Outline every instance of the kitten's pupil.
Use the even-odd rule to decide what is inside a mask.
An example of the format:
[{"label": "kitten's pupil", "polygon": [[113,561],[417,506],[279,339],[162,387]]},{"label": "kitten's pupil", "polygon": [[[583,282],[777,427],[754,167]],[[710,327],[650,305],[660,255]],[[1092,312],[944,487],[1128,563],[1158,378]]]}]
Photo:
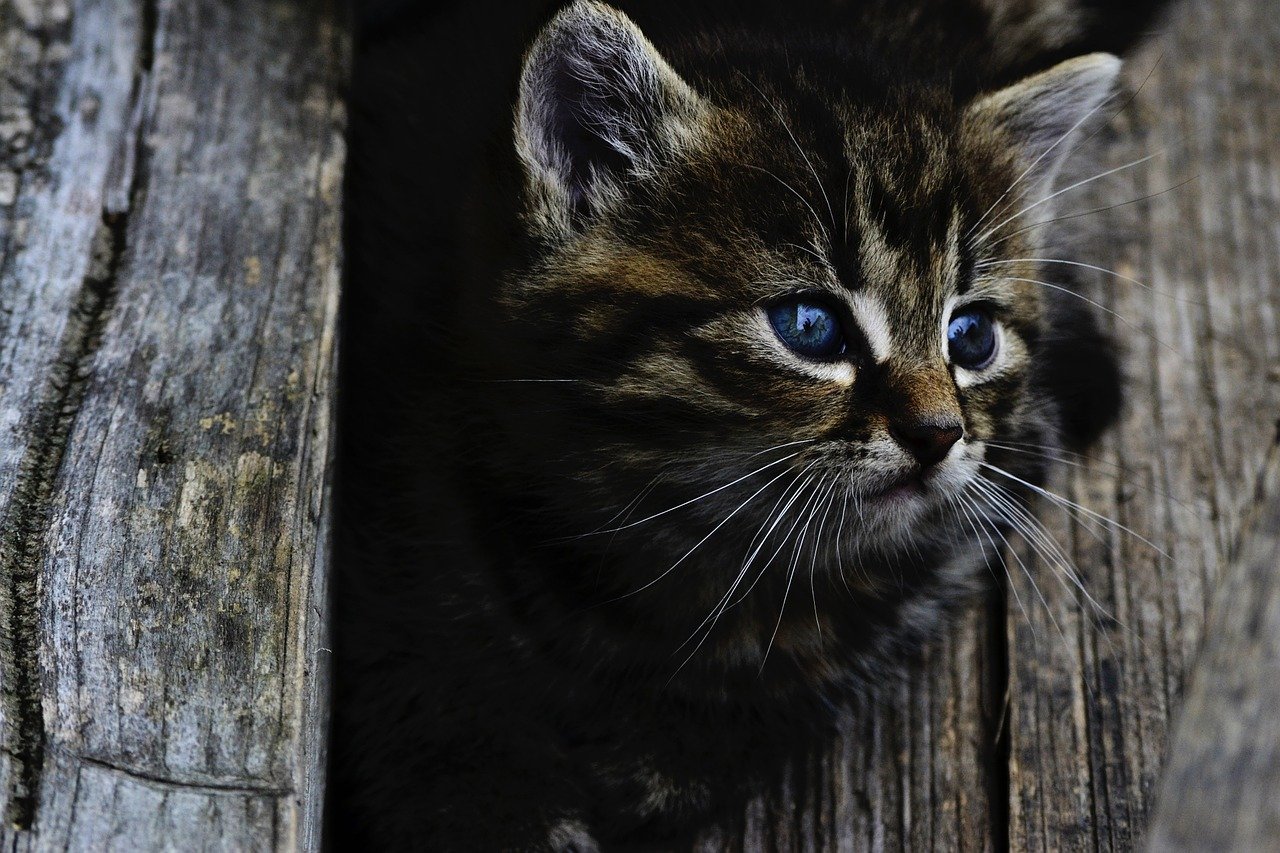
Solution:
[{"label": "kitten's pupil", "polygon": [[843,353],[846,348],[844,336],[837,317],[831,310],[809,299],[801,297],[793,297],[771,307],[768,312],[771,323],[780,340],[792,351],[807,358],[818,359],[830,359]]},{"label": "kitten's pupil", "polygon": [[989,314],[980,310],[966,310],[953,317],[947,329],[948,344],[951,360],[955,365],[969,369],[981,369],[989,365],[994,358],[996,346],[995,325]]}]

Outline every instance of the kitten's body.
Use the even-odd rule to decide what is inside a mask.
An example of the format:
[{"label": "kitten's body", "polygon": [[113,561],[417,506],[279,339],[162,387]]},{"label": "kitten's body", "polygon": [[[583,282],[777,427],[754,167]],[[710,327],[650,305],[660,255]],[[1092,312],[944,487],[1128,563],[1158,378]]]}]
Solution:
[{"label": "kitten's body", "polygon": [[[519,95],[514,64],[492,72],[493,100],[478,96],[452,142],[438,127],[457,112],[375,109],[356,119],[346,449],[335,739],[339,763],[333,825],[347,839],[444,849],[588,849],[596,840],[664,838],[733,800],[796,751],[809,748],[870,675],[897,670],[966,590],[984,540],[936,492],[961,491],[985,457],[1031,482],[1042,474],[1028,459],[957,451],[898,499],[880,494],[910,465],[883,435],[902,417],[957,411],[969,446],[987,437],[1051,446],[1063,439],[1063,403],[1087,386],[1104,405],[1069,417],[1084,438],[1113,414],[1115,367],[1103,343],[1079,308],[1034,286],[1035,266],[1013,269],[1001,315],[1009,360],[995,377],[962,381],[938,353],[937,318],[981,283],[973,268],[995,250],[968,244],[1014,211],[1001,206],[1027,162],[1013,144],[1024,86],[1002,101],[986,94],[1087,49],[1122,49],[1142,16],[1100,30],[1076,9],[1066,19],[1036,19],[1033,3],[890,2],[727,4],[623,4],[662,56],[654,60],[621,18],[595,6],[561,19],[530,56]],[[756,305],[802,287],[849,299],[862,353],[850,362],[806,363],[769,348]],[[584,141],[555,103],[583,109],[610,86],[653,86],[650,100],[612,114],[621,95],[607,90],[598,115],[621,124]],[[383,171],[388,148],[437,145],[422,195]],[[591,78],[601,32],[642,65],[635,74]],[[1035,229],[1010,236],[995,259],[1035,257]],[[1095,59],[1057,73],[1092,90],[1106,63]],[[454,70],[484,67],[457,47]],[[460,150],[482,139],[487,153],[469,162]],[[562,57],[589,63],[559,78]],[[515,134],[486,133],[509,124],[518,100]],[[419,50],[429,35],[398,40]],[[1080,113],[1083,95],[1059,106]],[[494,49],[518,51],[519,35]]]}]

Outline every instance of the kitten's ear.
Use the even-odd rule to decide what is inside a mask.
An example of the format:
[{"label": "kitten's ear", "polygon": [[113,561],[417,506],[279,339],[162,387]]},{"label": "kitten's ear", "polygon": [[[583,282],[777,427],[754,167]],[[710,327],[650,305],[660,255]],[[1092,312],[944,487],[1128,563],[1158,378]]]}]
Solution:
[{"label": "kitten's ear", "polygon": [[550,207],[558,219],[602,209],[617,195],[620,182],[630,175],[648,175],[694,134],[702,106],[699,98],[657,52],[633,22],[622,13],[602,3],[580,0],[559,13],[543,31],[525,56],[516,117],[516,145],[539,203]]},{"label": "kitten's ear", "polygon": [[1122,63],[1115,55],[1095,53],[1065,61],[1045,71],[1024,79],[1008,87],[982,97],[969,107],[968,118],[972,127],[983,129],[994,128],[1007,134],[1019,146],[1023,168],[1028,171],[1022,183],[1025,194],[1037,199],[1048,195],[1055,176],[1071,146],[1070,136],[1074,130],[1088,122],[1111,94]]}]

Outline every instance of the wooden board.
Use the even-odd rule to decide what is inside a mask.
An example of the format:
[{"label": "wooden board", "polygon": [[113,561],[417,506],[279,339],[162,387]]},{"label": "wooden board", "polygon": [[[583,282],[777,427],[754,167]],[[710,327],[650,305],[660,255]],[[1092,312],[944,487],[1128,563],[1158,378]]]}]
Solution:
[{"label": "wooden board", "polygon": [[1150,849],[1163,851],[1242,850],[1274,849],[1280,842],[1280,571],[1280,453],[1273,452],[1264,490],[1259,493],[1258,513],[1247,526],[1242,546],[1214,594],[1212,616],[1206,628],[1206,647],[1193,672],[1172,742],[1150,834]]},{"label": "wooden board", "polygon": [[42,849],[318,847],[326,732],[326,599],[331,423],[339,274],[346,37],[333,4],[278,0],[11,0],[0,7],[0,325],[0,796],[9,844]]}]

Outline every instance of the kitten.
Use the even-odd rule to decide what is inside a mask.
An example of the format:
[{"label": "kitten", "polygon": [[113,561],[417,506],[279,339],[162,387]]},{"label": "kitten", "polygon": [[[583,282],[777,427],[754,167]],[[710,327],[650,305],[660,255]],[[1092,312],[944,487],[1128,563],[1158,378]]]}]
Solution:
[{"label": "kitten", "polygon": [[[1015,0],[629,4],[627,11],[579,0],[545,22],[504,91],[501,68],[446,42],[465,27],[415,19],[398,30],[381,8],[380,46],[404,63],[381,66],[366,52],[356,86],[340,559],[333,827],[343,842],[450,850],[590,850],[611,842],[668,839],[743,796],[795,751],[812,748],[870,680],[895,674],[976,584],[993,489],[1015,490],[1044,476],[1033,456],[1002,453],[995,445],[1085,443],[1113,417],[1118,401],[1116,361],[1092,320],[1033,263],[1052,207],[1053,179],[1077,132],[1107,104],[1121,62],[1112,55],[1135,37],[1154,9]],[[419,86],[393,72],[416,61],[442,72]],[[488,116],[507,130],[484,143]]]}]

